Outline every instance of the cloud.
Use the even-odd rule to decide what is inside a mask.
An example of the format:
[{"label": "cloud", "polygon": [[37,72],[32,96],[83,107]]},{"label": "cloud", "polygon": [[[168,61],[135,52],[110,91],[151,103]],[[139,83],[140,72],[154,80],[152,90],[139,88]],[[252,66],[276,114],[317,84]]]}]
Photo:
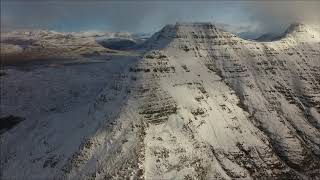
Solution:
[{"label": "cloud", "polygon": [[259,32],[282,31],[292,22],[316,23],[320,16],[320,2],[314,1],[271,1],[267,2],[263,1],[200,1],[198,2],[189,0],[167,1],[166,0],[160,1],[155,0],[151,1],[110,1],[96,0],[92,1],[76,0],[34,0],[30,1],[14,0],[1,0],[1,23],[2,27],[13,28],[33,28],[50,29],[66,31],[98,30],[115,31],[148,32],[158,30],[166,24],[178,21],[209,21],[224,24],[225,28],[234,32],[255,31]]},{"label": "cloud", "polygon": [[[154,2],[140,1],[92,1],[88,2],[84,1],[61,1],[57,0],[47,1],[7,1],[1,5],[1,20],[8,25],[15,27],[23,27],[69,29],[94,28],[106,28],[111,30],[128,31],[140,31],[144,29],[153,29],[156,27],[163,26],[168,23],[173,23],[173,21],[184,20],[190,17],[194,17],[200,16],[204,12],[198,11],[203,7],[195,7],[192,5],[186,5],[183,1],[176,2],[162,1],[164,2],[152,1]],[[198,14],[195,16],[194,13]]]}]

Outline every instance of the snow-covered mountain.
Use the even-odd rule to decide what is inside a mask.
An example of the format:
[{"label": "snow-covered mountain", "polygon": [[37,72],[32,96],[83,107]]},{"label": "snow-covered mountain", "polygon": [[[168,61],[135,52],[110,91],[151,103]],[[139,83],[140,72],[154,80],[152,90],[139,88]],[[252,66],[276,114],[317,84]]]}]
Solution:
[{"label": "snow-covered mountain", "polygon": [[26,62],[35,60],[52,59],[74,59],[85,58],[93,56],[101,55],[112,52],[117,54],[116,50],[127,49],[134,45],[143,43],[145,40],[145,35],[127,33],[123,32],[97,32],[93,31],[83,32],[61,32],[42,30],[38,30],[26,31],[21,30],[17,31],[1,32],[1,53],[3,64],[11,64],[19,62]]},{"label": "snow-covered mountain", "polygon": [[17,31],[9,32],[1,34],[1,56],[1,60],[3,64],[11,64],[21,62],[27,62],[33,60],[53,59],[54,58],[58,59],[67,58],[81,58],[82,55],[103,53],[109,51],[103,47],[98,43],[96,41],[96,35],[79,33],[80,34],[55,32],[56,31],[33,30],[35,31]]},{"label": "snow-covered mountain", "polygon": [[[122,179],[126,178],[151,179],[320,179],[320,171],[320,32],[306,25],[300,24],[292,24],[280,40],[269,42],[260,42],[244,40],[209,23],[179,23],[165,27],[146,41],[142,47],[146,52],[141,59],[130,57],[114,61],[107,66],[104,88],[97,94],[93,101],[84,101],[78,106],[71,104],[63,111],[44,113],[35,110],[33,115],[25,114],[26,120],[1,135],[1,174],[3,179],[24,179],[28,177],[35,179]],[[1,96],[14,96],[7,85]],[[9,75],[1,77],[2,82],[12,82]],[[8,108],[10,99],[1,105]],[[61,98],[66,103],[72,100]],[[32,91],[25,90],[35,96]],[[21,92],[20,97],[26,96]]]}]

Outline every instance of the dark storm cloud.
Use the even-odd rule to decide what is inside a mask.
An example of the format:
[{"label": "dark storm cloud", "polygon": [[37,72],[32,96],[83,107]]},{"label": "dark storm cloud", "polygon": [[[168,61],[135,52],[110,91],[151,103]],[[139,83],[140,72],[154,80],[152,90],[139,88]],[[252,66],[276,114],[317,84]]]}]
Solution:
[{"label": "dark storm cloud", "polygon": [[[132,5],[132,3],[113,3],[93,2],[89,3],[82,1],[51,1],[41,2],[36,1],[20,2],[15,1],[13,2],[4,3],[2,10],[2,18],[4,23],[9,26],[18,27],[50,28],[65,29],[89,28],[93,28],[97,26],[100,28],[108,25],[116,29],[126,29],[127,27],[138,26],[140,17],[143,17],[147,11],[140,11],[141,7]],[[136,9],[136,11],[132,10]]]},{"label": "dark storm cloud", "polygon": [[221,13],[224,5],[220,3],[213,3],[203,2],[199,3],[188,1],[189,2],[179,1],[121,1],[76,1],[72,0],[66,1],[29,1],[25,2],[19,1],[7,1],[2,7],[3,17],[4,21],[7,26],[19,27],[20,26],[25,27],[69,29],[86,28],[107,28],[112,30],[133,31],[141,31],[145,29],[154,30],[168,23],[173,23],[177,21],[210,21],[210,11],[213,11],[212,14],[219,18],[217,13]]},{"label": "dark storm cloud", "polygon": [[279,2],[275,1],[268,2],[262,1],[193,1],[182,0],[178,1],[159,1],[155,0],[149,1],[126,1],[122,0],[118,1],[107,1],[97,0],[93,1],[75,0],[34,0],[30,1],[14,0],[1,0],[1,28],[41,28],[70,31],[89,30],[130,31],[156,31],[166,24],[178,21],[210,21],[227,24],[232,24],[233,26],[224,25],[226,28],[236,32],[243,31],[278,31],[282,30],[292,22],[298,22],[315,23],[320,17],[320,2],[314,1],[283,1]]}]

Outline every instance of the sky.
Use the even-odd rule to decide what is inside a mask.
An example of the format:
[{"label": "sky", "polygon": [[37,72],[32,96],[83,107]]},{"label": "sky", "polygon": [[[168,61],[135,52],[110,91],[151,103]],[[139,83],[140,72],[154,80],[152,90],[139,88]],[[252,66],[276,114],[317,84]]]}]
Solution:
[{"label": "sky", "polygon": [[11,30],[14,29],[44,29],[60,31],[112,31],[131,32],[135,33],[140,32],[154,32],[160,30],[165,24],[172,24],[176,22],[213,22],[222,25],[228,30],[235,32],[260,32],[260,33],[284,31],[291,23],[298,22],[310,24],[315,24],[320,22],[320,1],[314,0],[307,0],[293,1],[285,0],[279,1],[273,0],[269,1],[253,0],[206,1],[178,0],[174,1],[164,0],[136,0],[132,1],[124,0],[113,1],[109,0],[93,0],[89,1],[81,0],[1,0],[1,29]]}]

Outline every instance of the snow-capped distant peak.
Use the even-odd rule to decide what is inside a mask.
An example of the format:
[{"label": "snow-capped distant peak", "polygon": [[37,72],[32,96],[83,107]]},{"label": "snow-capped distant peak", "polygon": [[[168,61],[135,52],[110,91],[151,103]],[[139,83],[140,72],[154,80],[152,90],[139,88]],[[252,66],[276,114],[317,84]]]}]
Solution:
[{"label": "snow-capped distant peak", "polygon": [[289,26],[289,27],[285,32],[283,36],[286,37],[293,37],[296,39],[306,41],[306,40],[310,40],[311,41],[316,40],[320,38],[320,31],[315,28],[309,25],[300,23],[294,23]]},{"label": "snow-capped distant peak", "polygon": [[292,23],[289,27],[286,32],[288,33],[297,32],[307,32],[311,29],[308,27],[308,25],[301,23]]}]

